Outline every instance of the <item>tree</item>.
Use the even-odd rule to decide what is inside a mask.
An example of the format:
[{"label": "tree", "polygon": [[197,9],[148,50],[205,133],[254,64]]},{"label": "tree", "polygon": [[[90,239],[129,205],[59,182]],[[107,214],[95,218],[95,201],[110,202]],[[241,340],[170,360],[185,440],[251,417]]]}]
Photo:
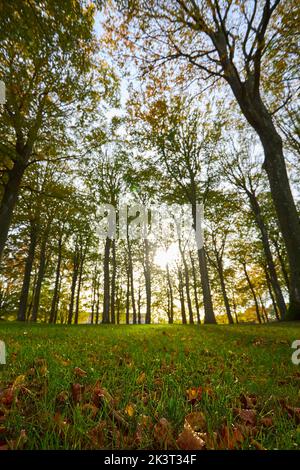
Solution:
[{"label": "tree", "polygon": [[[0,78],[5,81],[7,100],[3,111],[0,115],[0,127],[3,139],[0,145],[2,195],[0,203],[0,258],[4,248],[23,177],[26,170],[33,162],[48,159],[54,161],[61,158],[53,148],[55,143],[59,142],[60,152],[69,145],[71,137],[70,128],[83,125],[87,108],[91,111],[95,110],[101,97],[109,95],[110,83],[114,81],[112,74],[107,74],[108,68],[104,63],[96,68],[95,63],[96,42],[93,30],[95,8],[91,4],[86,8],[83,2],[67,0],[61,4],[51,0],[44,2],[26,2],[18,0],[14,2],[4,2],[1,9],[2,25],[0,36]],[[98,76],[99,86],[95,86],[94,79]],[[45,153],[45,147],[52,150]]]},{"label": "tree", "polygon": [[[299,217],[290,187],[283,151],[282,139],[275,125],[273,115],[276,111],[267,97],[271,82],[276,76],[276,82],[281,81],[284,90],[284,74],[288,57],[282,62],[281,49],[288,42],[295,44],[295,20],[298,10],[298,3],[294,0],[290,0],[281,4],[279,0],[272,0],[241,2],[214,0],[203,0],[199,2],[192,0],[177,0],[173,2],[157,0],[143,2],[122,1],[120,9],[123,15],[110,15],[114,22],[108,21],[107,30],[111,36],[115,30],[119,40],[126,38],[124,42],[131,50],[135,51],[144,72],[150,72],[154,84],[153,89],[166,74],[176,83],[199,80],[210,80],[214,85],[220,78],[228,84],[243,115],[259,137],[264,150],[265,157],[263,166],[267,174],[275,209],[286,248],[290,271],[290,297],[289,312],[286,319],[300,319],[300,230]],[[163,67],[163,71],[159,74],[159,67]]]}]

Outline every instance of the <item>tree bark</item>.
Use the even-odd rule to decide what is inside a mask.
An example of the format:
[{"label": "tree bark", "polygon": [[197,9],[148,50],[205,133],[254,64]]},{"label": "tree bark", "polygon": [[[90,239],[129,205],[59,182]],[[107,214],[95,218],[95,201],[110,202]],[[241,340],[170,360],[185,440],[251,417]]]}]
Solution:
[{"label": "tree bark", "polygon": [[197,323],[200,324],[201,324],[200,312],[198,296],[197,285],[197,279],[195,265],[194,259],[191,252],[190,251],[190,256],[192,268],[193,282],[194,296],[196,311],[197,319]]},{"label": "tree bark", "polygon": [[150,325],[151,321],[151,274],[150,270],[149,249],[149,244],[147,239],[145,239],[144,242],[145,255],[144,266],[145,285],[146,293],[146,310],[145,323]]},{"label": "tree bark", "polygon": [[191,300],[190,291],[189,277],[188,266],[186,261],[184,252],[182,248],[181,240],[179,239],[178,243],[181,256],[183,263],[184,270],[185,284],[185,288],[187,301],[189,317],[189,323],[194,325],[193,312]]},{"label": "tree bark", "polygon": [[254,288],[247,271],[246,264],[244,263],[242,263],[243,268],[245,276],[252,294],[254,300],[256,312],[257,319],[259,323],[262,323],[260,314],[259,309],[259,307],[256,294]]},{"label": "tree bark", "polygon": [[73,313],[75,296],[77,280],[78,279],[79,265],[79,255],[78,248],[76,245],[75,250],[73,256],[73,270],[71,288],[71,294],[69,307],[68,318],[68,324],[72,324],[73,318]]},{"label": "tree bark", "polygon": [[108,237],[107,236],[105,244],[104,261],[104,289],[103,308],[103,312],[102,323],[106,324],[110,323],[110,268],[109,270],[110,266],[109,267],[110,261],[110,252],[111,244],[112,240]]},{"label": "tree bark", "polygon": [[116,248],[115,239],[113,239],[112,242],[112,266],[111,287],[111,298],[110,302],[111,308],[110,306],[111,320],[111,324],[115,324],[116,321],[115,316],[115,312],[116,292]]},{"label": "tree bark", "polygon": [[266,279],[268,289],[269,293],[273,306],[275,315],[278,321],[279,319],[280,321],[280,315],[278,311],[277,305],[272,291],[272,287],[271,285],[270,278],[267,267],[265,265],[264,268]]},{"label": "tree bark", "polygon": [[12,169],[7,171],[6,174],[8,179],[6,184],[4,186],[4,191],[2,199],[0,205],[0,262],[2,255],[4,249],[12,219],[13,213],[14,208],[17,202],[21,181],[27,166],[16,160]]},{"label": "tree bark", "polygon": [[185,309],[185,302],[184,293],[183,282],[182,273],[180,269],[178,269],[179,284],[179,288],[178,286],[180,300],[181,308],[182,324],[187,324],[186,312]]},{"label": "tree bark", "polygon": [[279,309],[280,313],[282,319],[284,319],[287,313],[287,309],[278,279],[274,262],[273,257],[271,250],[269,238],[268,231],[263,219],[260,206],[255,195],[251,192],[247,192],[248,197],[254,214],[256,223],[260,231],[263,247],[270,276],[270,280],[275,296],[277,305]]},{"label": "tree bark", "polygon": [[85,256],[81,253],[80,257],[81,257],[80,261],[79,270],[78,281],[76,298],[75,315],[74,322],[77,326],[78,323],[79,315],[80,297],[80,294],[82,282],[83,267],[85,258]]},{"label": "tree bark", "polygon": [[169,323],[172,324],[173,324],[174,314],[174,304],[173,291],[171,279],[169,269],[168,263],[166,266],[167,279],[169,296],[169,303],[170,301],[169,308]]},{"label": "tree bark", "polygon": [[47,226],[41,242],[39,265],[36,285],[35,290],[32,313],[31,317],[31,321],[36,322],[37,320],[38,312],[39,308],[40,300],[41,289],[45,273],[46,263],[46,247],[49,234],[50,226],[51,225]]},{"label": "tree bark", "polygon": [[37,241],[37,228],[34,222],[30,225],[30,240],[28,252],[26,260],[25,267],[23,282],[20,298],[19,305],[17,320],[20,321],[26,321],[26,312],[27,306],[31,275],[34,258]]},{"label": "tree bark", "polygon": [[51,308],[50,314],[49,323],[53,323],[55,318],[56,307],[58,299],[59,286],[60,274],[61,265],[62,257],[62,237],[61,235],[58,241],[58,255],[56,272],[56,276],[54,289]]},{"label": "tree bark", "polygon": [[216,252],[215,254],[217,263],[217,267],[221,286],[222,294],[227,315],[229,324],[233,324],[234,323],[233,318],[231,312],[231,310],[226,288],[224,275],[224,271],[222,259],[220,259],[220,257]]},{"label": "tree bark", "polygon": [[285,320],[300,320],[300,228],[299,217],[290,186],[284,157],[282,140],[274,125],[271,114],[267,109],[262,100],[256,85],[258,78],[253,75],[249,76],[245,82],[241,82],[237,80],[235,72],[227,67],[224,62],[224,68],[229,74],[226,79],[230,85],[242,111],[247,120],[257,133],[261,141],[264,151],[265,158],[263,166],[267,174],[270,185],[271,193],[280,228],[286,248],[290,274],[289,299],[289,307]]}]

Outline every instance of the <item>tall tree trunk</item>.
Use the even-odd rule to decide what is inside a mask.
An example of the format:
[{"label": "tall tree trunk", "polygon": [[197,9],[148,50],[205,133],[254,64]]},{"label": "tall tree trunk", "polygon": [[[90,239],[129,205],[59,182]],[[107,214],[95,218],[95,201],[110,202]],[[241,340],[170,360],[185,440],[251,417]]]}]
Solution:
[{"label": "tall tree trunk", "polygon": [[256,312],[257,319],[259,323],[262,323],[260,314],[259,309],[259,307],[256,294],[254,288],[247,271],[246,264],[247,263],[242,263],[243,268],[245,276],[252,294],[254,300]]},{"label": "tall tree trunk", "polygon": [[138,300],[137,304],[138,308],[138,324],[141,324],[142,323],[141,312],[141,289],[139,284],[138,293]]},{"label": "tall tree trunk", "polygon": [[30,240],[28,252],[25,265],[25,269],[24,273],[23,282],[20,298],[19,305],[17,320],[20,321],[26,321],[26,313],[30,283],[31,274],[34,258],[35,251],[37,240],[37,227],[33,222],[30,227]]},{"label": "tall tree trunk", "polygon": [[269,320],[268,316],[267,311],[263,302],[261,295],[259,294],[258,296],[260,301],[261,307],[262,308],[263,316],[264,317],[266,322],[269,322]]},{"label": "tall tree trunk", "polygon": [[285,261],[278,242],[279,241],[274,238],[272,240],[280,263],[281,269],[285,283],[286,286],[289,291],[289,287],[290,289],[289,277]]},{"label": "tall tree trunk", "polygon": [[145,287],[146,289],[146,310],[145,323],[150,325],[151,321],[151,278],[149,252],[149,243],[147,239],[145,239],[144,242],[145,255],[144,264]]},{"label": "tall tree trunk", "polygon": [[112,242],[112,266],[111,287],[111,300],[110,302],[111,306],[110,310],[111,312],[111,323],[114,324],[116,323],[115,314],[116,291],[116,248],[115,239],[113,239]]},{"label": "tall tree trunk", "polygon": [[181,240],[179,238],[179,248],[184,268],[185,286],[187,302],[188,306],[189,320],[190,324],[194,324],[193,313],[191,298],[190,293],[189,275],[187,262],[186,261],[184,252],[182,248]]},{"label": "tall tree trunk", "polygon": [[69,308],[68,317],[68,324],[72,324],[73,318],[73,314],[75,295],[77,282],[79,269],[79,256],[78,247],[75,247],[75,250],[73,256],[73,271],[72,275],[71,292]]},{"label": "tall tree trunk", "polygon": [[21,181],[27,166],[16,160],[12,169],[6,172],[7,181],[4,185],[4,191],[0,205],[0,261],[2,256],[3,251],[7,238],[9,229],[11,224],[13,213],[14,208],[17,202]]},{"label": "tall tree trunk", "polygon": [[201,280],[202,291],[203,295],[204,313],[204,323],[209,324],[215,324],[216,322],[215,316],[214,314],[212,300],[209,280],[207,264],[206,255],[204,247],[198,250],[198,257],[200,270]]},{"label": "tall tree trunk", "polygon": [[280,321],[280,315],[278,311],[277,305],[272,291],[272,287],[271,285],[270,278],[268,270],[266,266],[264,266],[264,270],[266,278],[267,285],[269,293],[272,303],[274,310],[275,315],[278,321],[279,319]]},{"label": "tall tree trunk", "polygon": [[[197,249],[198,258],[200,270],[200,275],[202,291],[204,310],[204,323],[211,324],[216,324],[216,319],[214,314],[213,307],[210,285],[207,265],[206,254],[204,246]],[[192,205],[193,227],[196,232],[197,226],[197,210],[196,201],[193,201]]]},{"label": "tall tree trunk", "polygon": [[59,291],[59,287],[60,273],[62,257],[62,235],[60,235],[58,242],[58,255],[56,273],[55,284],[54,289],[50,314],[49,323],[53,323],[55,318],[55,314],[58,296]]},{"label": "tall tree trunk", "polygon": [[197,278],[196,273],[195,262],[191,252],[190,251],[190,256],[192,268],[193,282],[194,296],[196,311],[197,319],[197,323],[200,324],[201,324],[200,312],[198,296],[197,285]]},{"label": "tall tree trunk", "polygon": [[128,258],[128,267],[130,279],[130,284],[131,300],[133,315],[133,324],[136,324],[137,322],[136,302],[135,301],[134,281],[133,270],[133,265],[132,258],[131,245],[130,240],[128,235],[127,238]]},{"label": "tall tree trunk", "polygon": [[39,265],[36,285],[35,290],[32,313],[31,317],[31,321],[36,322],[39,308],[42,283],[44,278],[46,265],[46,247],[48,239],[50,227],[50,224],[49,227],[47,226],[41,242],[40,252]]},{"label": "tall tree trunk", "polygon": [[215,37],[215,44],[219,51],[220,59],[224,68],[229,74],[225,77],[229,83],[243,113],[249,123],[256,131],[261,141],[264,151],[265,158],[263,166],[267,174],[270,185],[271,193],[280,228],[286,248],[290,274],[289,299],[289,308],[285,320],[300,320],[300,228],[299,217],[290,186],[284,157],[282,140],[273,123],[272,116],[262,101],[257,84],[258,78],[252,75],[244,82],[239,81],[233,68],[229,69],[230,67],[222,55],[222,50],[224,53],[224,47],[221,43],[225,38]]},{"label": "tall tree trunk", "polygon": [[104,261],[104,287],[103,308],[103,312],[102,323],[107,324],[110,322],[110,252],[111,244],[112,240],[108,237],[107,236],[105,244]]},{"label": "tall tree trunk", "polygon": [[218,253],[215,253],[217,263],[217,267],[221,286],[222,294],[227,315],[229,324],[233,324],[234,323],[232,315],[229,301],[226,288],[224,274],[223,263]]},{"label": "tall tree trunk", "polygon": [[237,325],[239,323],[237,311],[236,301],[235,300],[235,295],[233,291],[232,299],[233,309]]},{"label": "tall tree trunk", "polygon": [[83,267],[84,263],[85,257],[83,253],[81,253],[81,257],[80,262],[78,280],[77,291],[76,298],[75,315],[74,322],[77,326],[78,323],[79,315],[80,297],[80,294],[82,282]]},{"label": "tall tree trunk", "polygon": [[182,324],[187,324],[186,314],[185,307],[185,300],[184,295],[183,280],[182,273],[180,269],[178,269],[179,285],[178,289],[179,291],[180,302],[181,306]]},{"label": "tall tree trunk", "polygon": [[169,269],[168,262],[166,266],[167,279],[169,295],[169,300],[170,304],[169,305],[169,323],[172,324],[173,324],[174,314],[174,304],[173,291],[171,279]]},{"label": "tall tree trunk", "polygon": [[248,192],[248,196],[255,218],[256,223],[260,231],[263,245],[264,252],[270,276],[270,280],[275,296],[277,305],[279,309],[282,320],[286,317],[287,310],[284,299],[278,279],[271,249],[270,244],[268,232],[261,213],[261,209],[256,197],[255,194]]},{"label": "tall tree trunk", "polygon": [[125,318],[127,326],[130,322],[130,311],[129,313],[130,305],[130,278],[129,267],[127,266],[127,275],[126,294],[126,311]]}]

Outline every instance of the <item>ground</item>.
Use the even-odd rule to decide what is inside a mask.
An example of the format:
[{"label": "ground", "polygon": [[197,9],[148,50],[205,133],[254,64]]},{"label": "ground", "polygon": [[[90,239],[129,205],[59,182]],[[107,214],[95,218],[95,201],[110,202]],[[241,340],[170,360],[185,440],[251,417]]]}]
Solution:
[{"label": "ground", "polygon": [[300,449],[300,413],[299,402],[300,366],[292,363],[292,342],[300,338],[300,329],[298,324],[242,325],[223,326],[219,325],[192,326],[174,325],[107,326],[102,325],[56,326],[10,323],[0,322],[0,339],[5,341],[7,349],[7,366],[0,366],[0,448],[5,449],[207,449]]}]

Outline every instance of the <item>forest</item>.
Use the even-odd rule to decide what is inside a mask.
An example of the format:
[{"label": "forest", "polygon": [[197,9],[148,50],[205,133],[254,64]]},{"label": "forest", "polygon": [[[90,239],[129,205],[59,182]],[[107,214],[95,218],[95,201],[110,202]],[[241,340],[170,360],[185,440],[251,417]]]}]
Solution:
[{"label": "forest", "polygon": [[[268,335],[287,344],[296,339],[300,310],[300,231],[299,2],[292,0],[32,0],[0,1],[0,332],[8,347],[8,357],[15,361],[28,334],[33,342],[28,357],[35,361],[40,336],[52,344],[54,331],[63,342],[90,334],[90,348],[99,333],[114,351],[122,342],[122,331],[114,327],[123,324],[125,343],[133,333],[140,348],[147,330],[130,330],[131,325],[148,325],[150,338],[173,335],[175,350],[182,324],[199,326],[204,343],[228,332],[230,340],[243,343],[243,331],[249,331],[250,349],[266,342],[256,335]],[[159,421],[164,443],[156,439],[156,448],[194,449],[200,442],[169,443],[166,425]],[[10,380],[29,366],[22,356],[6,376]],[[62,443],[45,440],[44,444],[32,442],[31,448],[59,448]],[[94,445],[135,448],[131,440],[96,445],[92,437]],[[287,440],[272,442],[266,438],[265,447],[293,447]],[[86,361],[79,365],[75,357],[76,377],[86,377]],[[191,341],[198,341],[196,330],[182,330]],[[137,413],[134,406],[123,404],[127,418]],[[140,373],[131,380],[139,386],[146,380]],[[58,361],[73,361],[65,350]],[[208,330],[216,324],[235,329]],[[42,361],[32,367],[41,376]],[[69,443],[69,448],[79,448],[75,439]],[[99,325],[98,329],[86,331],[87,325]],[[230,449],[241,444],[236,436]],[[183,361],[190,351],[182,349]],[[117,425],[123,419],[114,414]],[[183,407],[178,423],[187,410]],[[124,356],[126,367],[132,361]],[[194,399],[198,404],[197,385]],[[189,391],[194,384],[184,385]],[[288,345],[286,355],[292,354]]]}]

